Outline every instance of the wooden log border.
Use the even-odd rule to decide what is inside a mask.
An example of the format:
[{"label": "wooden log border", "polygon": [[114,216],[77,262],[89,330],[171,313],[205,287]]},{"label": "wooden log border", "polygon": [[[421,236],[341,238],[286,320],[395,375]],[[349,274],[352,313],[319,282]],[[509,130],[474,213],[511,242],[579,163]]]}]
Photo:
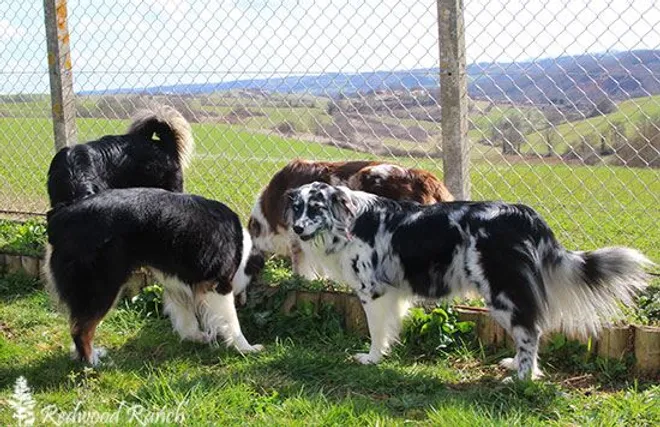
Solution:
[{"label": "wooden log border", "polygon": [[[605,327],[598,340],[593,339],[591,350],[601,357],[622,360],[626,355],[635,354],[635,368],[638,373],[645,375],[660,375],[660,327],[635,325]],[[312,304],[316,311],[322,304],[332,306],[342,316],[345,329],[360,336],[368,336],[366,316],[357,297],[353,294],[326,291],[318,292],[298,290],[289,292],[281,308],[283,313],[288,314],[304,304]],[[507,333],[488,315],[488,310],[484,308],[463,306],[454,306],[460,320],[474,322],[476,335],[483,346],[514,348],[513,344]],[[40,278],[43,259],[39,257],[18,254],[0,253],[0,268],[12,273],[23,273],[31,277]],[[130,278],[128,288],[130,293],[135,294],[148,283],[149,277],[146,271],[137,271]],[[578,339],[585,344],[586,340]]]}]

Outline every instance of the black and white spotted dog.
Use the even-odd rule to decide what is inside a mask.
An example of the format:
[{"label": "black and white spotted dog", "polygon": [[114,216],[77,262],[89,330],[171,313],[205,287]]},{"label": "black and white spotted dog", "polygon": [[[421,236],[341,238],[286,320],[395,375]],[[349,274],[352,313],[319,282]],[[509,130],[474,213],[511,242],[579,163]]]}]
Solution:
[{"label": "black and white spotted dog", "polygon": [[253,251],[250,235],[241,225],[238,215],[222,203],[197,196],[150,188],[109,189],[85,198],[69,206],[61,206],[50,211],[47,220],[48,244],[44,272],[51,290],[68,313],[73,340],[78,358],[91,364],[96,364],[103,352],[93,349],[93,339],[97,326],[116,301],[131,272],[142,266],[150,268],[164,287],[163,301],[164,311],[171,319],[173,327],[182,339],[204,342],[215,342],[219,337],[242,353],[262,350],[260,345],[250,345],[242,333],[234,303],[234,294],[239,295],[263,266],[263,255]]},{"label": "black and white spotted dog", "polygon": [[537,377],[541,374],[536,364],[539,340],[542,330],[561,329],[578,334],[596,334],[607,319],[620,314],[619,302],[630,305],[636,292],[646,286],[647,278],[643,268],[653,263],[637,251],[629,248],[613,247],[584,252],[570,251],[561,246],[544,220],[529,206],[496,202],[450,202],[427,206],[406,202],[399,202],[366,193],[316,182],[290,191],[287,212],[293,230],[336,280],[344,281],[356,291],[366,312],[371,339],[370,353],[356,354],[356,359],[363,364],[379,362],[397,336],[411,297],[439,298],[475,289],[483,296],[493,318],[506,329],[515,341],[516,357],[501,362],[510,369],[517,369],[519,378]]}]

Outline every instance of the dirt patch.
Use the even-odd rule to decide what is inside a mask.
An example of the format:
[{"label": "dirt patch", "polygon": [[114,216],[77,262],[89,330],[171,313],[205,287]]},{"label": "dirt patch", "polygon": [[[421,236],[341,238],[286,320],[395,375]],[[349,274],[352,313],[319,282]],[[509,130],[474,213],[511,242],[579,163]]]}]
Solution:
[{"label": "dirt patch", "polygon": [[359,134],[367,136],[396,139],[421,143],[427,143],[431,133],[418,126],[406,126],[384,122],[376,117],[356,115],[352,115],[348,117],[352,126]]},{"label": "dirt patch", "polygon": [[263,117],[267,114],[258,111],[254,111],[243,107],[237,107],[231,111],[223,117],[223,121],[229,124],[237,124],[242,123],[251,118],[256,117]]}]

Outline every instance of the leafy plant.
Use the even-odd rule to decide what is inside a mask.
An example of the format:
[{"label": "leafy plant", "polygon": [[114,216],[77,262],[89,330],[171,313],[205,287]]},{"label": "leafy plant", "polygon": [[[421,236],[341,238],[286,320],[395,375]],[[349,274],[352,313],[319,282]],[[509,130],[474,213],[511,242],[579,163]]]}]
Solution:
[{"label": "leafy plant", "polygon": [[636,320],[644,324],[649,324],[660,323],[660,284],[656,284],[648,287],[645,292],[638,297],[637,304],[637,309],[635,313],[635,320]]},{"label": "leafy plant", "polygon": [[163,288],[158,284],[155,283],[142,289],[142,291],[130,299],[124,299],[124,308],[136,311],[145,317],[163,317]]},{"label": "leafy plant", "polygon": [[10,253],[26,255],[41,255],[46,242],[46,226],[44,222],[36,219],[31,219],[25,222],[20,222],[4,220],[0,220],[0,251]]},{"label": "leafy plant", "polygon": [[405,323],[401,338],[402,343],[405,344],[406,351],[428,355],[448,351],[455,347],[466,335],[472,331],[474,326],[473,322],[460,321],[450,306],[437,306],[428,312],[422,308],[418,307],[412,309]]}]

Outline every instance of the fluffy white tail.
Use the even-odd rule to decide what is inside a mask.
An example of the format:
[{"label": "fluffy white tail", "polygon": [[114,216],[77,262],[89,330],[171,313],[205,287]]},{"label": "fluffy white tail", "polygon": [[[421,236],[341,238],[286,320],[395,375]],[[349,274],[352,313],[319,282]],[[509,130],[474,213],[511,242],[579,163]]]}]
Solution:
[{"label": "fluffy white tail", "polygon": [[579,252],[563,251],[544,258],[542,271],[546,292],[544,299],[545,313],[545,328],[550,329],[560,329],[570,334],[586,337],[596,335],[606,322],[622,317],[622,305],[631,306],[635,305],[634,296],[647,286],[648,276],[645,272],[645,268],[654,264],[637,250],[621,247],[609,247],[587,252]]}]

